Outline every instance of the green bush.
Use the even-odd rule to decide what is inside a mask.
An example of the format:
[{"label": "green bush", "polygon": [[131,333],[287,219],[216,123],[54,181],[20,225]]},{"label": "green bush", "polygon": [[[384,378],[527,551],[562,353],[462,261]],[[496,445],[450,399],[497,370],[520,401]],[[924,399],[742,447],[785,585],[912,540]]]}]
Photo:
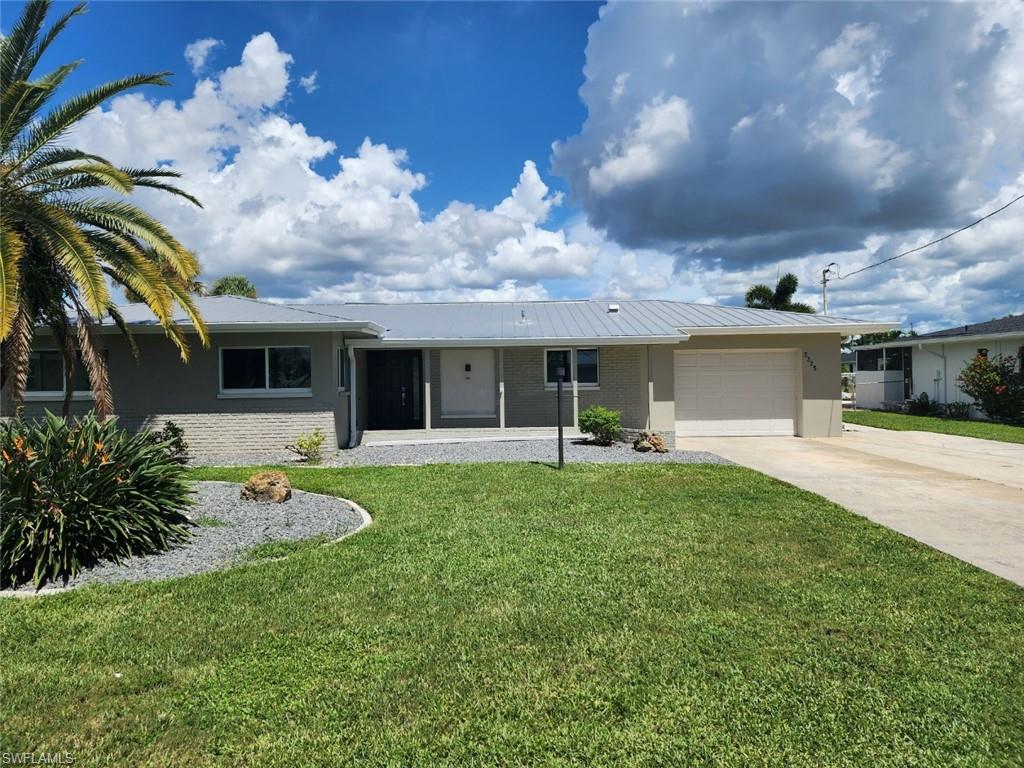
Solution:
[{"label": "green bush", "polygon": [[964,402],[954,401],[946,404],[945,408],[947,416],[952,419],[961,420],[966,420],[970,418],[970,404]]},{"label": "green bush", "polygon": [[621,424],[621,413],[601,406],[592,406],[579,413],[579,427],[582,432],[590,434],[595,442],[601,445],[610,445],[620,437],[622,431]]},{"label": "green bush", "polygon": [[926,392],[922,392],[917,398],[910,400],[907,406],[908,413],[912,415],[923,416],[936,416],[942,414],[942,409],[941,405],[931,400]]},{"label": "green bush", "polygon": [[299,435],[296,439],[294,445],[286,445],[287,449],[297,454],[306,462],[312,464],[316,464],[320,462],[322,458],[322,450],[325,440],[325,436],[323,432],[320,428],[315,428],[311,433]]},{"label": "green bush", "polygon": [[164,425],[163,429],[150,432],[150,438],[153,442],[163,444],[169,458],[176,463],[184,465],[188,463],[188,443],[184,440],[184,429],[172,421],[167,421]]},{"label": "green bush", "polygon": [[37,588],[50,581],[67,581],[86,568],[104,561],[120,562],[129,557],[161,552],[190,538],[186,509],[191,503],[191,489],[185,478],[186,469],[169,456],[164,442],[154,442],[148,430],[132,435],[118,428],[114,419],[101,423],[91,413],[72,423],[48,412],[41,422],[14,420],[0,425],[0,459],[2,470],[0,493],[0,589],[33,582]]},{"label": "green bush", "polygon": [[1019,372],[1017,356],[998,354],[991,358],[983,355],[978,355],[964,365],[957,379],[957,383],[961,390],[973,399],[978,407],[992,420],[1012,424],[1024,424],[1024,373]]}]

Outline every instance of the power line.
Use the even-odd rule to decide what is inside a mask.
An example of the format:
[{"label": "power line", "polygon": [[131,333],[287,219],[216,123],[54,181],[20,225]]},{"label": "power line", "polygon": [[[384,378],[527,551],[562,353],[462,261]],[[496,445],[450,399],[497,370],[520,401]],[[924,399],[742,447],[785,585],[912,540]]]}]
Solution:
[{"label": "power line", "polygon": [[844,280],[857,274],[922,250],[942,242],[998,214],[1024,198],[1024,194],[1021,194],[1004,205],[988,213],[974,221],[941,237],[917,247],[887,258],[875,263],[867,265],[845,275],[838,276],[834,279]]}]

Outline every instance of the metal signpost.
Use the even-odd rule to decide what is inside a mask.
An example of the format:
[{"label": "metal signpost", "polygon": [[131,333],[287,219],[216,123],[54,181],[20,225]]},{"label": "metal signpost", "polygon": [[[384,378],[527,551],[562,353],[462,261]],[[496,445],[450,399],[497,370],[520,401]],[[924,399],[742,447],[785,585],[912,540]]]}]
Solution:
[{"label": "metal signpost", "polygon": [[562,402],[563,382],[566,371],[565,367],[560,366],[556,369],[557,387],[557,412],[558,444],[558,468],[562,469],[564,465],[563,430],[562,411]]}]

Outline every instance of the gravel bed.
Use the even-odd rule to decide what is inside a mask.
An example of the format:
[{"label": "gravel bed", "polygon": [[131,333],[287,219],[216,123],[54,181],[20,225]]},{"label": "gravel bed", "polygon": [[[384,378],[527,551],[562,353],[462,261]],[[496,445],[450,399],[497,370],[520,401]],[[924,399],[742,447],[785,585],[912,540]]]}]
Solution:
[{"label": "gravel bed", "polygon": [[[109,562],[89,569],[68,583],[68,588],[93,584],[166,579],[230,567],[244,560],[245,553],[254,546],[271,541],[298,540],[322,535],[337,538],[358,528],[364,522],[362,517],[346,500],[293,490],[292,498],[284,503],[242,501],[239,497],[241,486],[233,483],[202,481],[194,483],[196,503],[188,513],[194,521],[218,520],[218,525],[199,525],[193,529],[194,536],[188,544],[161,554],[129,559],[121,566]],[[44,586],[41,593],[62,588],[60,582]],[[35,594],[34,587],[24,586],[14,591]]]},{"label": "gravel bed", "polygon": [[[557,442],[552,439],[498,441],[469,441],[446,443],[426,443],[414,445],[369,445],[338,451],[326,457],[320,466],[331,467],[360,466],[415,465],[444,463],[503,462],[557,462]],[[662,454],[637,452],[627,443],[618,443],[607,447],[594,445],[578,438],[565,442],[565,459],[567,463],[701,463],[728,464],[727,460],[709,452],[675,450]],[[240,454],[194,457],[193,465],[224,466],[245,466],[265,464],[297,464],[293,453]]]}]

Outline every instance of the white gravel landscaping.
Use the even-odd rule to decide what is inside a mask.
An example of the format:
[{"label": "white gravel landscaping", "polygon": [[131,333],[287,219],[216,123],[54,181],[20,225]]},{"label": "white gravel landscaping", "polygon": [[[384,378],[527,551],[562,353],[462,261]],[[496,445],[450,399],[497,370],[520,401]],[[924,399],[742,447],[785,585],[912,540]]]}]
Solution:
[{"label": "white gravel landscaping", "polygon": [[[160,580],[227,568],[244,561],[247,552],[257,545],[275,541],[293,541],[321,536],[333,540],[357,531],[370,521],[364,512],[343,499],[293,490],[291,499],[284,503],[242,501],[239,497],[241,485],[233,483],[202,481],[194,483],[196,503],[188,514],[199,523],[193,530],[194,536],[189,543],[161,554],[128,559],[123,565],[109,563],[90,568],[68,583],[67,589],[89,584],[106,584],[130,581]],[[7,592],[28,595],[38,593],[30,584]],[[41,593],[64,590],[60,582],[43,586]]]},{"label": "white gravel landscaping", "polygon": [[[533,440],[469,441],[445,443],[424,443],[412,445],[363,445],[326,454],[320,467],[415,465],[446,463],[505,462],[557,462],[557,441],[550,439]],[[565,459],[567,463],[705,463],[726,464],[730,462],[714,454],[700,451],[674,450],[664,454],[636,452],[629,443],[617,443],[607,447],[595,445],[577,438],[565,442]],[[294,454],[283,450],[279,453],[211,455],[193,457],[191,464],[198,466],[237,466],[298,464]]]}]

